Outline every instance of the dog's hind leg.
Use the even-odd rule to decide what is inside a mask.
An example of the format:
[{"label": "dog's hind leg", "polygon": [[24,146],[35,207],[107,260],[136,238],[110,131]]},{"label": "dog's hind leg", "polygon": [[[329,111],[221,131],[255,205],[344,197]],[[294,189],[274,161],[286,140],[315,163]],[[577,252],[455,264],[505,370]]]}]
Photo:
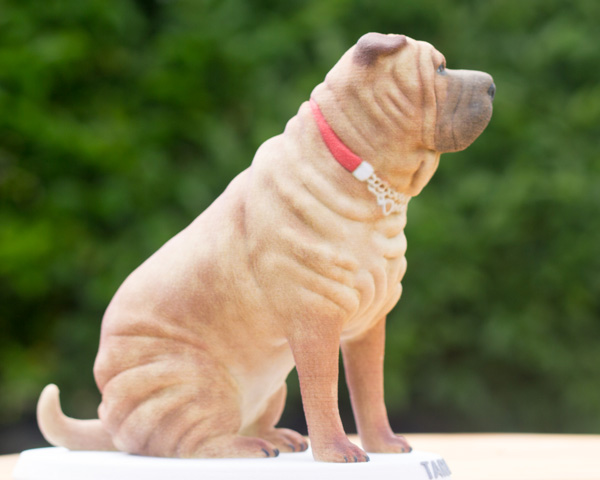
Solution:
[{"label": "dog's hind leg", "polygon": [[187,458],[222,458],[269,457],[278,455],[278,449],[270,442],[261,438],[242,436],[239,432],[241,425],[240,397],[237,385],[227,369],[203,352],[182,355],[174,354],[158,356],[156,361],[125,370],[109,380],[103,388],[103,401],[99,411],[103,425],[111,433],[113,442],[119,450],[141,455]]}]

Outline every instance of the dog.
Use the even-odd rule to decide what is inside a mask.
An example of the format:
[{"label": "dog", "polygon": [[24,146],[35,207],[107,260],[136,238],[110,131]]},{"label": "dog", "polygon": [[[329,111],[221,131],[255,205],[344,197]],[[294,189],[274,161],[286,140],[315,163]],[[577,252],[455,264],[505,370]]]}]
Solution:
[{"label": "dog", "polygon": [[[400,299],[405,265],[407,200],[420,193],[437,169],[441,153],[463,150],[483,132],[491,117],[495,87],[492,77],[484,72],[446,69],[444,56],[428,43],[402,36],[368,33],[347,51],[286,126],[283,133],[262,143],[249,168],[237,176],[211,206],[134,271],[119,288],[104,315],[94,375],[103,397],[95,420],[75,420],[61,412],[58,388],[51,384],[43,390],[38,405],[38,425],[49,443],[73,449],[118,450],[140,455],[185,458],[241,457],[268,457],[309,448],[305,438],[293,430],[276,428],[286,397],[286,376],[296,367],[314,460],[330,462],[366,462],[369,452],[403,453],[412,450],[405,438],[392,432],[383,399],[383,365],[386,316]],[[338,365],[340,347],[362,449],[350,442],[343,429],[337,405]]]}]

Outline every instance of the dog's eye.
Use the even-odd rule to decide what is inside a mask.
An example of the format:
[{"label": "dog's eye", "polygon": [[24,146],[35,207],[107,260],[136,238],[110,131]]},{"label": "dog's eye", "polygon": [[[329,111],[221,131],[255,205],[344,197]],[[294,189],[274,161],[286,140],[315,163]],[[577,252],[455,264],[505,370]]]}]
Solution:
[{"label": "dog's eye", "polygon": [[439,65],[437,69],[437,73],[442,75],[445,74],[445,66],[443,63]]}]

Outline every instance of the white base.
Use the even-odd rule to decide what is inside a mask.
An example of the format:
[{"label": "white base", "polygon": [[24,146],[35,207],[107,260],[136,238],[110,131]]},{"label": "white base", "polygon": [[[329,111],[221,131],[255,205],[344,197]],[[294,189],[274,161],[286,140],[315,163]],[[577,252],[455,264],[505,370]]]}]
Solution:
[{"label": "white base", "polygon": [[220,480],[256,479],[265,480],[329,480],[340,478],[347,480],[386,479],[419,480],[450,479],[450,472],[444,460],[438,454],[416,451],[406,454],[370,454],[370,463],[338,464],[315,462],[310,451],[299,453],[284,453],[275,458],[255,459],[177,459],[135,456],[119,452],[70,451],[64,448],[53,447],[22,451],[13,474],[14,480],[129,480],[133,479],[156,480],[197,480],[201,479]]}]

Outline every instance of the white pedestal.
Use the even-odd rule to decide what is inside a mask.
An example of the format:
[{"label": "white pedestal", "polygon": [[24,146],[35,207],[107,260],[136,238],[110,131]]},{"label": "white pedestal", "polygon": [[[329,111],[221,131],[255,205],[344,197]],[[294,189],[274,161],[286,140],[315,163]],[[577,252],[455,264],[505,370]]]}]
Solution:
[{"label": "white pedestal", "polygon": [[102,452],[72,451],[62,448],[41,448],[22,452],[13,473],[13,480],[130,480],[134,479],[151,480],[197,480],[201,479],[220,480],[258,479],[263,480],[333,480],[340,478],[347,480],[395,479],[416,480],[451,479],[447,464],[438,454],[416,451],[407,454],[370,454],[370,463],[338,464],[315,462],[310,451],[299,453],[284,453],[275,458],[252,459],[176,459],[134,456],[118,452]]}]

